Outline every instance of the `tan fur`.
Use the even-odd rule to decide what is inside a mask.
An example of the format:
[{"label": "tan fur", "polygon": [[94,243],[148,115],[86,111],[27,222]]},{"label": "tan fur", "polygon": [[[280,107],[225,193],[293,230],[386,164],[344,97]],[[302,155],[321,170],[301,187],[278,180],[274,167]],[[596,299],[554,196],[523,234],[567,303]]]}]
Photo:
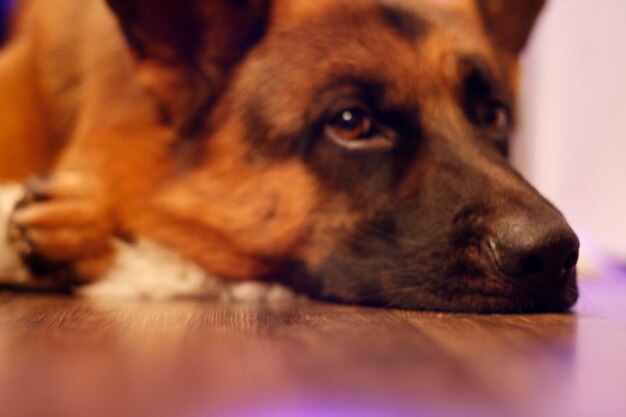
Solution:
[{"label": "tan fur", "polygon": [[[198,161],[189,162],[174,155],[178,138],[173,128],[187,123],[185,112],[219,89],[220,85],[198,86],[197,81],[176,59],[175,52],[159,49],[156,59],[140,59],[130,50],[112,14],[100,0],[31,0],[21,11],[19,29],[0,59],[0,179],[22,180],[31,174],[53,172],[58,181],[51,194],[54,199],[15,216],[24,224],[41,227],[46,221],[49,227],[39,230],[41,243],[60,261],[79,259],[78,270],[84,279],[94,278],[112,259],[108,236],[149,238],[172,248],[217,275],[238,279],[256,278],[269,273],[277,260],[298,254],[312,261],[332,249],[306,246],[313,236],[317,239],[336,228],[349,228],[359,219],[347,213],[346,202],[338,199],[323,212],[319,207],[325,197],[322,185],[301,162],[287,161],[241,163],[250,157],[241,120],[233,111],[234,102],[259,83],[257,73],[283,57],[298,54],[301,45],[294,41],[293,50],[273,50],[273,37],[269,35],[249,57],[234,66],[230,90],[219,99],[211,113],[212,134]],[[473,52],[477,51],[492,60],[475,8],[463,6],[457,10],[459,20],[473,28],[461,34],[453,30],[429,35],[432,42],[421,56],[412,56],[409,42],[401,42],[380,29],[381,42],[370,45],[372,54],[407,57],[406,65],[397,67],[390,58],[388,67],[367,68],[371,61],[350,43],[359,39],[345,39],[346,45],[336,47],[345,65],[345,56],[354,53],[353,66],[393,77],[399,103],[422,99],[406,96],[424,89],[419,80],[438,77],[445,86],[445,55],[450,45]],[[298,94],[289,99],[278,97],[264,110],[275,125],[287,130],[297,122],[312,98],[311,92],[335,63],[331,55],[319,64],[320,80],[298,73],[297,67],[282,75],[286,84],[297,85]],[[327,8],[336,7],[335,1],[275,1],[271,23],[270,35],[304,19],[324,18]],[[446,91],[443,101],[430,103],[428,118],[458,118],[445,106],[453,100]],[[223,63],[206,71],[220,81],[222,67],[231,66],[230,57],[220,57]],[[508,77],[515,65],[513,57],[501,65],[500,77]],[[75,236],[93,236],[88,245]],[[220,53],[210,49],[204,52],[214,58]],[[62,233],[49,229],[62,223]],[[432,17],[437,18],[437,7],[432,3]],[[66,205],[68,195],[71,199],[71,209]],[[188,169],[198,163],[201,169]],[[273,56],[269,61],[258,56]]]}]

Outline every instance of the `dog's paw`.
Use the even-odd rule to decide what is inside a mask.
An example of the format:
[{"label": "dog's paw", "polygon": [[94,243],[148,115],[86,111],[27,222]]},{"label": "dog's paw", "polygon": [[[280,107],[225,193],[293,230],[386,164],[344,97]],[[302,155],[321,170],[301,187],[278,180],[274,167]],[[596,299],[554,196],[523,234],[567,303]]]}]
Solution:
[{"label": "dog's paw", "polygon": [[111,227],[100,184],[74,175],[67,174],[54,176],[48,179],[40,178],[31,180],[27,185],[25,195],[15,208],[9,222],[8,238],[11,246],[16,250],[35,277],[55,278],[59,283],[77,284],[95,279],[111,262],[113,251],[110,243]]}]

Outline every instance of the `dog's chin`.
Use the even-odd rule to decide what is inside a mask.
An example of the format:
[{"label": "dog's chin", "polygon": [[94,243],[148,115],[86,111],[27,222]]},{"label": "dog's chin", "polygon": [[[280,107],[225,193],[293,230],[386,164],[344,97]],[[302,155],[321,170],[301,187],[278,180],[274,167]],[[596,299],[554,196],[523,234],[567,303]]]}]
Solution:
[{"label": "dog's chin", "polygon": [[[503,276],[494,272],[483,272],[481,278],[466,278],[459,275],[453,279],[446,277],[419,282],[390,285],[387,277],[387,290],[372,290],[372,288],[381,288],[382,278],[372,276],[359,282],[351,281],[350,285],[344,285],[348,281],[337,275],[330,276],[302,274],[294,274],[291,268],[291,272],[280,281],[297,291],[321,300],[345,304],[413,310],[456,313],[505,314],[567,313],[576,303],[579,296],[576,270],[573,269],[557,283],[545,283],[526,281]],[[436,285],[435,282],[449,282],[449,284]]]},{"label": "dog's chin", "polygon": [[529,314],[552,313],[568,313],[578,300],[579,294],[575,270],[571,272],[561,285],[543,286],[531,288],[522,284],[512,285],[508,282],[499,289],[492,288],[488,291],[480,291],[469,293],[460,292],[450,297],[432,294],[416,293],[414,297],[404,297],[400,300],[389,300],[387,306],[404,309],[459,313],[498,314]]}]

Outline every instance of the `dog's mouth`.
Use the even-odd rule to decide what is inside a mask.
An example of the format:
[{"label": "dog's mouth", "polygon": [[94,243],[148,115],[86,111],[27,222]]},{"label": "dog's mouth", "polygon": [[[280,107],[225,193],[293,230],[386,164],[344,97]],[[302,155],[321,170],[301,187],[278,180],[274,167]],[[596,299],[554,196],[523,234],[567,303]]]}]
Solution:
[{"label": "dog's mouth", "polygon": [[478,280],[472,280],[463,288],[448,292],[421,290],[398,292],[391,291],[388,296],[380,299],[364,298],[364,304],[404,309],[425,310],[457,313],[502,314],[520,314],[561,313],[569,311],[576,303],[579,296],[576,270],[572,268],[560,283],[540,286],[512,281],[509,277],[504,277],[500,275],[486,275]]},{"label": "dog's mouth", "polygon": [[[389,271],[380,272],[368,271],[373,274],[369,278],[359,273],[369,269],[368,265],[362,265],[363,269],[344,268],[335,264],[330,275],[303,275],[294,282],[292,273],[287,283],[297,290],[317,298],[333,302],[391,308],[448,312],[454,313],[505,314],[561,313],[569,311],[575,304],[579,297],[576,268],[569,269],[559,280],[543,283],[531,280],[523,280],[503,274],[496,268],[492,266],[488,258],[483,256],[481,266],[477,265],[474,258],[474,269],[461,272],[453,266],[440,277],[409,276],[399,271],[395,274]],[[298,271],[306,273],[302,266]]]},{"label": "dog's mouth", "polygon": [[426,308],[431,309],[485,313],[543,313],[568,311],[578,300],[577,273],[576,268],[579,256],[580,241],[559,212],[549,207],[542,210],[524,210],[512,215],[486,216],[471,218],[461,226],[463,233],[455,235],[454,242],[459,253],[450,257],[457,262],[449,263],[444,274],[444,287],[435,286],[436,300]]},{"label": "dog's mouth", "polygon": [[[465,252],[465,256],[455,264],[450,264],[445,274],[444,282],[455,282],[451,285],[438,286],[426,296],[416,294],[415,303],[411,308],[459,312],[482,313],[556,313],[569,311],[577,302],[579,295],[577,282],[578,240],[573,233],[563,239],[559,239],[545,247],[536,248],[513,260],[509,259],[503,260],[502,255],[491,240],[487,240],[481,245]],[[404,308],[409,300],[405,297],[397,307]],[[543,238],[542,242],[549,241]]]},{"label": "dog's mouth", "polygon": [[541,284],[522,282],[500,275],[491,276],[484,279],[487,289],[479,290],[467,295],[463,301],[456,299],[453,303],[467,305],[467,311],[481,313],[552,313],[567,312],[578,300],[577,274],[575,268],[567,272],[559,282]]}]

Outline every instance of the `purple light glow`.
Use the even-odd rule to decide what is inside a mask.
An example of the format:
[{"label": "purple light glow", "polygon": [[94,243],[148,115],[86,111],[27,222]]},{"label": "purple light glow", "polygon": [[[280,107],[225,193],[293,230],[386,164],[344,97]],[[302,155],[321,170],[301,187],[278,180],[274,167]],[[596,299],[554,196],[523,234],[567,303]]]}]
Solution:
[{"label": "purple light glow", "polygon": [[[10,8],[13,3],[13,0],[0,0],[0,16],[4,17],[5,15],[6,17],[6,11]],[[1,23],[3,23],[4,22],[0,22]]]},{"label": "purple light glow", "polygon": [[394,408],[383,408],[375,409],[362,405],[341,405],[333,406],[329,405],[325,406],[319,405],[286,407],[274,406],[259,407],[257,410],[250,410],[227,414],[228,417],[330,417],[386,417],[390,416],[403,417],[445,417],[441,415],[426,414],[417,411],[401,410]]},{"label": "purple light glow", "polygon": [[413,404],[409,406],[406,402],[402,404],[389,401],[375,402],[371,401],[321,400],[310,400],[280,402],[280,401],[251,404],[215,414],[215,411],[199,413],[193,417],[206,417],[217,415],[228,417],[391,417],[447,417],[451,416],[460,417],[487,417],[490,413],[482,413],[478,414],[460,410],[452,405],[450,409],[433,408],[426,405],[419,405]]}]

